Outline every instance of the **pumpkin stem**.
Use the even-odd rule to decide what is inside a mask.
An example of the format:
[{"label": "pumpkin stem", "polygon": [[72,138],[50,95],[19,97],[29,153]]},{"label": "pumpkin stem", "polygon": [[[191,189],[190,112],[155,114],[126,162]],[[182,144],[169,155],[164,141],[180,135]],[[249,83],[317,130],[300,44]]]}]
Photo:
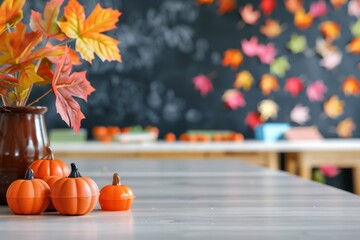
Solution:
[{"label": "pumpkin stem", "polygon": [[47,153],[40,159],[45,160],[46,158],[46,160],[50,159],[48,160],[54,160],[54,155],[50,147],[48,146],[46,147]]},{"label": "pumpkin stem", "polygon": [[113,185],[117,185],[115,186],[120,185],[121,185],[120,180],[120,175],[118,173],[114,173],[113,178],[112,186]]},{"label": "pumpkin stem", "polygon": [[67,177],[71,178],[75,178],[82,177],[76,165],[74,164],[76,163],[71,163],[71,172],[69,176]]},{"label": "pumpkin stem", "polygon": [[34,173],[33,169],[29,168],[28,168],[25,174],[25,175],[24,179],[27,180],[34,180]]}]

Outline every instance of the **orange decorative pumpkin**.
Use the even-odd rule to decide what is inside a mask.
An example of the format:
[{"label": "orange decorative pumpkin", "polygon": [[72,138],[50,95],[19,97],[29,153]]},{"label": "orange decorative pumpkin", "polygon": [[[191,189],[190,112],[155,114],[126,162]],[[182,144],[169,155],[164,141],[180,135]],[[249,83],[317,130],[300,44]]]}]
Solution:
[{"label": "orange decorative pumpkin", "polygon": [[[48,176],[41,179],[44,180],[48,185],[50,189],[51,192],[56,181],[60,180],[61,178],[62,180],[62,177],[56,176]],[[50,201],[48,208],[47,209],[47,210],[52,211],[56,210],[55,209],[51,201],[51,198]],[[50,196],[48,197],[50,198]]]},{"label": "orange decorative pumpkin", "polygon": [[83,215],[91,212],[94,208],[98,200],[99,196],[99,190],[97,184],[90,178],[86,177],[82,177],[77,167],[74,163],[71,163],[71,172],[69,176],[65,178],[61,178],[55,182],[52,188],[50,196],[52,203],[55,208],[60,214],[67,215]]},{"label": "orange decorative pumpkin", "polygon": [[33,162],[29,165],[29,168],[32,168],[34,172],[34,177],[43,179],[42,178],[50,176],[54,176],[65,177],[69,175],[70,171],[69,167],[66,164],[66,163],[61,160],[55,160],[52,154],[51,155],[45,156],[45,158],[44,159],[40,159]]},{"label": "orange decorative pumpkin", "polygon": [[50,200],[49,196],[50,194],[50,189],[46,182],[40,179],[34,179],[34,172],[30,167],[26,172],[24,179],[15,180],[8,188],[6,193],[6,197],[9,208],[16,214],[25,214],[30,215],[39,214],[45,211],[49,204]]},{"label": "orange decorative pumpkin", "polygon": [[119,174],[115,173],[114,172],[112,185],[108,185],[103,187],[100,192],[100,196],[99,201],[102,210],[107,211],[124,211],[130,209],[132,205],[133,201],[135,197],[132,191],[129,187],[125,185],[121,185],[120,181],[120,177]]},{"label": "orange decorative pumpkin", "polygon": [[167,133],[164,138],[166,142],[175,142],[176,140],[176,135],[173,133]]}]

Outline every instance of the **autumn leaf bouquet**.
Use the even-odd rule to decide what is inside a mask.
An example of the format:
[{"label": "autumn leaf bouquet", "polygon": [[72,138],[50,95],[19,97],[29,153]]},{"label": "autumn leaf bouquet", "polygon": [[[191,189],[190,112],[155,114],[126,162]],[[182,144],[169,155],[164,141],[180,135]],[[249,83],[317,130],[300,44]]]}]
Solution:
[{"label": "autumn leaf bouquet", "polygon": [[[31,13],[29,27],[22,22],[23,16],[23,10],[26,0],[3,0],[0,6],[0,94],[2,102],[2,107],[16,107],[31,106],[49,93],[53,93],[55,97],[56,109],[64,121],[76,131],[80,128],[81,120],[85,118],[75,97],[87,101],[87,97],[95,90],[86,78],[86,71],[78,72],[72,72],[73,65],[81,65],[84,60],[91,64],[96,55],[103,61],[122,61],[118,47],[119,41],[108,36],[103,33],[115,28],[121,13],[116,10],[102,8],[98,3],[87,18],[83,6],[76,0],[69,0],[64,7],[64,0],[52,0],[46,3],[43,13],[32,10]],[[28,103],[33,88],[46,85],[50,88],[43,95],[35,97],[34,101]]]}]

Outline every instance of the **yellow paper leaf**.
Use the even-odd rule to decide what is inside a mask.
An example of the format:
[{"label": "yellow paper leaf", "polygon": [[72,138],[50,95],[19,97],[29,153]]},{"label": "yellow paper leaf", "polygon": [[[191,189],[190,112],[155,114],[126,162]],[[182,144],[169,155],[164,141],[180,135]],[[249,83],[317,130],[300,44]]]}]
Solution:
[{"label": "yellow paper leaf", "polygon": [[343,113],[344,103],[344,102],[339,99],[338,96],[333,95],[328,100],[324,102],[324,111],[327,116],[334,119],[341,115]]},{"label": "yellow paper leaf", "polygon": [[35,66],[34,64],[30,64],[26,66],[20,71],[19,86],[16,87],[16,90],[18,94],[19,97],[20,95],[20,101],[24,100],[27,96],[31,87],[34,83],[43,81],[43,79],[38,75],[37,74],[35,70]]},{"label": "yellow paper leaf", "polygon": [[22,19],[23,16],[22,9],[25,3],[25,0],[5,0],[1,3],[0,8],[0,34],[4,31],[7,25],[12,25],[18,22]]},{"label": "yellow paper leaf", "polygon": [[337,131],[338,136],[344,138],[348,138],[352,137],[353,132],[356,128],[356,126],[352,119],[350,118],[346,118],[346,119],[342,121],[338,124],[336,129]]},{"label": "yellow paper leaf", "polygon": [[264,95],[268,95],[273,91],[277,91],[279,88],[278,81],[276,77],[269,74],[264,74],[261,79],[260,82],[259,86],[261,89]]},{"label": "yellow paper leaf", "polygon": [[90,15],[88,19],[86,19],[84,8],[83,6],[79,4],[77,0],[70,0],[68,4],[64,9],[64,16],[67,21],[59,22],[59,26],[61,29],[68,37],[76,40],[76,48],[80,53],[83,59],[91,63],[94,58],[94,54],[98,55],[102,61],[111,61],[115,60],[120,62],[121,60],[120,52],[118,48],[119,41],[101,33],[116,28],[116,24],[121,14],[119,11],[111,9],[104,9],[98,4]]},{"label": "yellow paper leaf", "polygon": [[240,72],[239,72],[236,77],[234,84],[234,87],[239,89],[242,88],[247,91],[250,90],[251,86],[253,85],[254,79],[252,75],[249,71],[245,70]]},{"label": "yellow paper leaf", "polygon": [[275,119],[277,117],[278,109],[279,111],[279,106],[272,100],[267,99],[262,101],[261,101],[258,107],[258,110],[263,121],[266,121],[271,118],[271,119]]}]

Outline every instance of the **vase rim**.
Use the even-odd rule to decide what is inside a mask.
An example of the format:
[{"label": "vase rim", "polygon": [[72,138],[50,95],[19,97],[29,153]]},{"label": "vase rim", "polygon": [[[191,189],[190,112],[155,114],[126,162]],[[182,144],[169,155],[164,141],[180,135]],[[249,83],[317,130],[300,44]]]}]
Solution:
[{"label": "vase rim", "polygon": [[14,107],[4,106],[0,106],[0,113],[18,114],[22,113],[31,114],[43,114],[47,112],[48,108],[44,106],[26,106]]}]

